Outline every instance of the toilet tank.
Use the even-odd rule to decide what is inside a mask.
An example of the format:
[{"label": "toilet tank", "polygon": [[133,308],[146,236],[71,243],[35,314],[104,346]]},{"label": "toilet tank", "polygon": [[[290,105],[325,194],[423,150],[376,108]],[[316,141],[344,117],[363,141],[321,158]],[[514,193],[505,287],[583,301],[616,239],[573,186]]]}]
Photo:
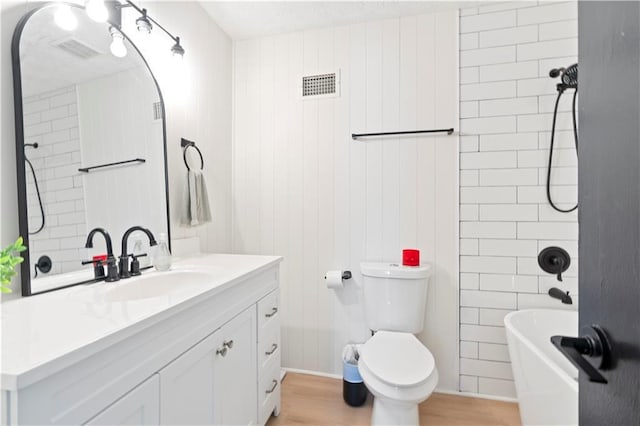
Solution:
[{"label": "toilet tank", "polygon": [[424,323],[429,278],[431,270],[430,265],[423,265],[415,267],[407,266],[391,263],[378,263],[364,262],[360,264],[363,277],[363,287],[366,324],[372,330],[381,330],[407,332],[415,334],[422,331]]}]

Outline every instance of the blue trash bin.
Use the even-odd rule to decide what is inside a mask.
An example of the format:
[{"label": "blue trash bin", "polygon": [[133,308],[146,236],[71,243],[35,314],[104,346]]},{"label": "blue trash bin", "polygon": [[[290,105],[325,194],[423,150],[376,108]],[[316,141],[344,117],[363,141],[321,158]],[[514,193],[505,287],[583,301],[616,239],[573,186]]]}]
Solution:
[{"label": "blue trash bin", "polygon": [[359,372],[357,364],[355,364],[348,362],[343,362],[343,400],[349,405],[355,407],[361,406],[366,402],[367,396],[367,389]]}]

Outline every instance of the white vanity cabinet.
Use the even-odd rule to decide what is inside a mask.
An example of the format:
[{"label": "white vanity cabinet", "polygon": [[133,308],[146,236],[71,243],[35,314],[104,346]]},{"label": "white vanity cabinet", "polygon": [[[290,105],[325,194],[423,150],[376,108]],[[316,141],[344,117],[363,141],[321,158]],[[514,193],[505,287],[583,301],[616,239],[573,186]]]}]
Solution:
[{"label": "white vanity cabinet", "polygon": [[126,394],[121,398],[86,423],[87,425],[96,426],[134,425],[145,426],[158,425],[160,420],[159,415],[159,393],[160,389],[158,375],[156,374]]},{"label": "white vanity cabinet", "polygon": [[160,424],[167,425],[187,424],[226,425],[241,425],[256,424],[256,410],[244,407],[256,407],[256,307],[252,306],[189,350],[160,371]]},{"label": "white vanity cabinet", "polygon": [[[51,355],[47,362],[33,362],[30,368],[24,367],[24,358],[3,350],[1,423],[15,425],[26,424],[153,425],[200,424],[235,425],[264,424],[272,413],[280,414],[280,326],[278,297],[279,257],[255,256],[209,255],[198,260],[213,271],[224,271],[217,280],[200,286],[194,285],[169,298],[115,303],[108,306],[93,306],[99,287],[56,292],[24,300],[10,316],[23,315],[25,309],[42,310],[42,303],[52,303],[56,311],[65,313],[51,318],[46,330],[36,330],[53,341],[68,337],[70,343],[82,342],[75,350]],[[23,331],[7,337],[14,346],[23,345],[22,351],[34,349],[31,358],[51,345],[33,348],[35,340],[26,340],[33,331]],[[92,296],[77,303],[64,304],[81,296],[87,292]],[[103,333],[106,327],[118,327],[113,333]],[[83,321],[91,323],[91,327],[82,328]],[[134,280],[119,285],[136,285]]]},{"label": "white vanity cabinet", "polygon": [[279,291],[275,290],[258,302],[257,306],[258,311],[258,420],[260,424],[265,424],[273,411],[278,416],[281,405],[280,396],[280,373],[281,359],[280,338]]}]

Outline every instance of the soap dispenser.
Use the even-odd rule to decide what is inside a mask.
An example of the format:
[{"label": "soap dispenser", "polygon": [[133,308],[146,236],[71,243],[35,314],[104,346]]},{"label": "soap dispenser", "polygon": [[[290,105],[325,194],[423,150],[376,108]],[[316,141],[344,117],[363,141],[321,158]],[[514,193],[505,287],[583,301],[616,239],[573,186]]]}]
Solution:
[{"label": "soap dispenser", "polygon": [[161,232],[158,239],[158,244],[156,249],[156,253],[154,257],[154,266],[157,271],[166,271],[170,269],[172,260],[171,254],[169,249],[167,235]]}]

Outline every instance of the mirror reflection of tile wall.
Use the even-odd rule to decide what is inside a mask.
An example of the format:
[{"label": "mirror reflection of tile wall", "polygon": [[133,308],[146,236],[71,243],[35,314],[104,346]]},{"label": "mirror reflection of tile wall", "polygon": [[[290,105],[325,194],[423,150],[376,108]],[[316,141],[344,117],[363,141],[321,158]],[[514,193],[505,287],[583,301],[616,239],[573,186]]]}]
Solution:
[{"label": "mirror reflection of tile wall", "polygon": [[[25,147],[25,155],[32,163],[37,177],[46,219],[46,226],[40,233],[30,235],[31,257],[34,264],[41,255],[47,254],[53,261],[51,274],[70,272],[78,269],[80,259],[85,255],[83,247],[87,230],[82,176],[78,171],[81,160],[76,86],[67,87],[30,96],[24,99],[25,142],[29,144],[38,143],[38,149]],[[32,174],[27,165],[27,197],[29,217],[30,233],[36,231],[42,222],[41,214]]]}]

